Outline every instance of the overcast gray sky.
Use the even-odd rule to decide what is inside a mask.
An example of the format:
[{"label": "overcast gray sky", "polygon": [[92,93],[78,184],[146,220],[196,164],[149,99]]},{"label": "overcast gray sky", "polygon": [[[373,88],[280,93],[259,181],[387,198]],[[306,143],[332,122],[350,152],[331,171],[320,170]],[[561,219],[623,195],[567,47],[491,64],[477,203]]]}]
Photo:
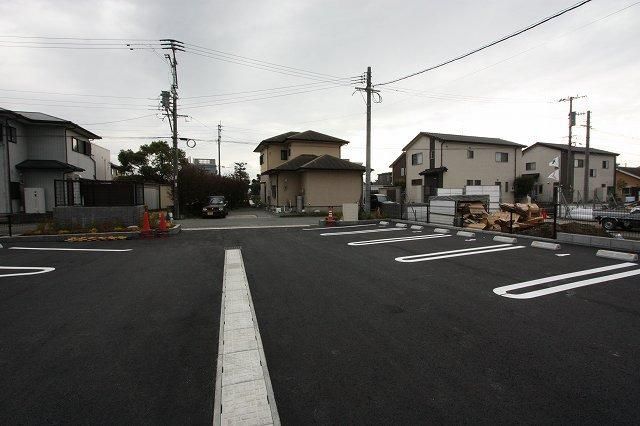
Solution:
[{"label": "overcast gray sky", "polygon": [[[154,114],[159,92],[170,87],[169,67],[159,50],[28,48],[46,40],[5,37],[20,36],[138,39],[170,38],[224,52],[318,73],[302,77],[256,68],[189,53],[177,56],[182,112],[194,117],[180,120],[180,137],[214,139],[219,120],[223,126],[222,166],[232,167],[234,161],[246,161],[253,176],[258,170],[258,156],[252,151],[260,140],[286,131],[311,129],[351,141],[342,157],[364,163],[365,129],[365,104],[352,84],[319,81],[360,75],[371,65],[374,85],[437,64],[516,30],[571,5],[577,0],[340,1],[156,1],[25,0],[17,2],[0,2],[0,106],[9,109],[39,111],[74,121],[104,137],[98,143],[110,149],[114,160],[121,148],[134,148],[148,141],[141,138],[170,135],[168,124]],[[592,146],[620,153],[619,163],[640,167],[640,54],[640,4],[614,14],[635,0],[595,0],[582,7],[518,37],[443,68],[381,88],[382,103],[373,105],[372,167],[382,173],[419,131],[428,131],[504,138],[527,145],[539,141],[567,143],[567,105],[556,100],[575,94],[588,96],[575,102],[576,112],[592,111]],[[182,145],[191,157],[218,157],[215,143],[200,141],[194,150]],[[584,126],[574,129],[576,143],[584,145]],[[150,115],[149,117],[106,124],[96,124]],[[584,125],[585,116],[579,116],[578,125]]]}]

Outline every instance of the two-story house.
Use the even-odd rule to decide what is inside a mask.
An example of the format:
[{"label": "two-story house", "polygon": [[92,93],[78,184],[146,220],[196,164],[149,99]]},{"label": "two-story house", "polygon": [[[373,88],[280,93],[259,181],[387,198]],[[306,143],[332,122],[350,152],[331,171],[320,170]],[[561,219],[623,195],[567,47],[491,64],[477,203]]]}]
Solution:
[{"label": "two-story house", "polygon": [[[506,202],[513,202],[513,181],[519,176],[523,145],[513,142],[497,138],[447,134],[428,132],[420,132],[402,149],[405,156],[405,183],[406,201],[412,203],[426,202],[430,196],[437,195],[437,188],[458,189],[466,186],[495,185],[501,187],[501,201]],[[394,170],[399,166],[395,163]]]},{"label": "two-story house", "polygon": [[109,150],[94,145],[91,141],[100,137],[70,121],[37,112],[12,111],[0,108],[0,189],[0,212],[13,213],[24,211],[24,188],[42,188],[45,200],[46,211],[52,211],[55,204],[54,180],[72,178],[111,180]]},{"label": "two-story house", "polygon": [[[618,154],[600,149],[590,148],[589,163],[588,171],[585,167],[585,147],[572,147],[574,162],[574,200],[589,201],[595,200],[605,201],[609,195],[614,192],[616,177],[616,159]],[[521,174],[536,177],[533,195],[538,201],[553,202],[553,187],[567,181],[567,162],[568,150],[567,145],[537,142],[523,150]],[[585,172],[589,175],[588,180],[587,197],[584,196],[584,180]],[[563,192],[567,194],[569,190],[565,188]]]},{"label": "two-story house", "polygon": [[640,201],[640,167],[618,167],[616,175],[616,187],[618,191],[618,195],[624,202]]},{"label": "two-story house", "polygon": [[289,132],[263,140],[253,151],[260,154],[261,180],[261,198],[264,203],[272,208],[283,207],[314,209],[325,209],[329,206],[339,207],[344,203],[358,203],[362,196],[362,180],[363,166],[341,158],[341,147],[349,141],[309,130],[304,132]]}]

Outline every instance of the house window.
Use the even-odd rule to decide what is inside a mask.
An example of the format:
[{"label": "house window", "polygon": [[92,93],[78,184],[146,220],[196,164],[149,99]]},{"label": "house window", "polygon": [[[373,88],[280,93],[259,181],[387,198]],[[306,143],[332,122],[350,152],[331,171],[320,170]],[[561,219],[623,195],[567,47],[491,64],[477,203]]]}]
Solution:
[{"label": "house window", "polygon": [[260,164],[261,166],[264,162],[264,154],[261,154],[260,157],[259,162],[260,160]]},{"label": "house window", "polygon": [[405,169],[403,166],[400,171],[400,175],[401,177],[405,176]]},{"label": "house window", "polygon": [[481,180],[475,180],[474,183],[474,185],[479,186],[481,185]]},{"label": "house window", "polygon": [[78,139],[74,138],[72,138],[72,150],[76,152],[79,152],[79,143]]},{"label": "house window", "polygon": [[423,163],[423,154],[421,153],[416,153],[411,155],[411,161],[412,165],[419,165]]},{"label": "house window", "polygon": [[413,179],[412,178],[411,183],[413,186],[418,186],[422,185],[422,179]]},{"label": "house window", "polygon": [[287,160],[288,158],[288,152],[285,148],[285,150],[281,150],[281,160]]},{"label": "house window", "polygon": [[86,155],[91,156],[92,152],[91,147],[91,143],[88,141],[84,141],[84,152]]},{"label": "house window", "polygon": [[539,185],[538,192],[538,194],[542,194],[543,192],[544,185],[540,184],[542,185]]},{"label": "house window", "polygon": [[17,136],[16,129],[15,127],[7,126],[7,140],[8,142],[17,143]]},{"label": "house window", "polygon": [[474,157],[474,151],[470,149],[468,149],[467,152],[467,159],[473,159]]},{"label": "house window", "polygon": [[495,157],[495,161],[498,162],[508,162],[509,154],[507,153],[500,152],[496,152]]},{"label": "house window", "polygon": [[509,181],[505,182],[505,185],[504,192],[507,193],[509,192],[509,186],[508,182]]},{"label": "house window", "polygon": [[472,186],[473,184],[473,180],[467,180],[466,183],[467,186]]},{"label": "house window", "polygon": [[435,152],[434,150],[430,150],[429,152],[429,156],[430,160],[434,160],[435,158]]},{"label": "house window", "polygon": [[536,163],[534,162],[530,162],[525,164],[525,169],[528,171],[535,171],[536,169]]},{"label": "house window", "polygon": [[582,159],[576,159],[574,162],[574,167],[577,168],[584,168],[584,160]]},{"label": "house window", "polygon": [[276,185],[272,185],[271,188],[271,197],[275,199],[276,197]]},{"label": "house window", "polygon": [[597,174],[596,169],[590,169],[589,172],[589,176],[592,177],[597,177]]},{"label": "house window", "polygon": [[603,160],[602,163],[602,168],[604,169],[608,169],[609,167],[609,161],[607,160]]}]

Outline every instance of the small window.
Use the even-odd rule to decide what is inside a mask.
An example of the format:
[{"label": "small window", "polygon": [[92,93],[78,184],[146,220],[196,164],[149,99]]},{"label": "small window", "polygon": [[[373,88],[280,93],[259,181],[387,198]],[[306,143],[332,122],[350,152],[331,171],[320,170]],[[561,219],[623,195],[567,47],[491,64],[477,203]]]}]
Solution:
[{"label": "small window", "polygon": [[466,185],[469,186],[473,186],[473,180],[466,180]]},{"label": "small window", "polygon": [[411,179],[411,184],[414,186],[418,186],[422,185],[422,179],[413,179],[412,181]]},{"label": "small window", "polygon": [[509,154],[507,153],[500,152],[496,152],[495,157],[495,161],[498,162],[508,162]]},{"label": "small window", "polygon": [[505,185],[504,192],[507,193],[509,192],[509,186],[508,182],[505,182]]},{"label": "small window", "polygon": [[76,152],[79,152],[79,143],[78,139],[74,138],[72,138],[72,150]]},{"label": "small window", "polygon": [[473,159],[474,157],[474,151],[470,149],[468,149],[467,152],[467,159]]},{"label": "small window", "polygon": [[601,187],[604,188],[606,187],[606,184],[602,183],[604,184],[601,184]]},{"label": "small window", "polygon": [[271,187],[271,197],[275,199],[276,197],[276,187],[277,186],[273,185]]},{"label": "small window", "polygon": [[542,185],[539,185],[538,194],[542,194],[543,192],[544,185],[540,184]]},{"label": "small window", "polygon": [[260,164],[261,166],[264,162],[264,154],[261,154],[260,157],[259,162],[260,160]]},{"label": "small window", "polygon": [[584,168],[584,160],[582,159],[576,159],[574,162],[574,167],[577,168]]},{"label": "small window", "polygon": [[288,158],[288,152],[285,148],[285,150],[281,150],[281,160],[287,160]]},{"label": "small window", "polygon": [[423,163],[423,154],[421,153],[416,153],[411,155],[411,161],[412,165],[419,165]]},{"label": "small window", "polygon": [[589,172],[589,176],[592,177],[597,177],[597,173],[596,169],[590,169]]},{"label": "small window", "polygon": [[474,183],[475,186],[480,186],[481,184],[481,180],[475,180]]},{"label": "small window", "polygon": [[429,156],[430,160],[434,160],[435,158],[435,152],[434,150],[430,150],[429,152]]},{"label": "small window", "polygon": [[7,140],[8,142],[17,143],[17,134],[16,129],[15,127],[7,126]]},{"label": "small window", "polygon": [[92,153],[91,148],[91,143],[88,141],[84,141],[84,154],[91,156]]},{"label": "small window", "polygon": [[536,163],[534,162],[530,162],[525,164],[525,167],[527,171],[535,171],[536,169]]},{"label": "small window", "polygon": [[405,169],[403,166],[400,171],[400,176],[403,177],[405,176]]},{"label": "small window", "polygon": [[608,169],[609,167],[609,161],[607,160],[603,160],[602,163],[602,168],[604,169]]}]

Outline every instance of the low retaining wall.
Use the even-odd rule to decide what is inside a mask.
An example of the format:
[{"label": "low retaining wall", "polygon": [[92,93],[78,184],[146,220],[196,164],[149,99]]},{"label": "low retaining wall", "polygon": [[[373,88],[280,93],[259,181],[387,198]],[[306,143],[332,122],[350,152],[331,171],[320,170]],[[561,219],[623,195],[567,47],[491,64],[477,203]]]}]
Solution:
[{"label": "low retaining wall", "polygon": [[67,227],[76,226],[86,228],[93,225],[110,221],[125,226],[139,226],[144,212],[144,206],[121,206],[99,207],[81,207],[67,206],[65,207],[55,207],[53,211],[53,219],[58,225]]}]

